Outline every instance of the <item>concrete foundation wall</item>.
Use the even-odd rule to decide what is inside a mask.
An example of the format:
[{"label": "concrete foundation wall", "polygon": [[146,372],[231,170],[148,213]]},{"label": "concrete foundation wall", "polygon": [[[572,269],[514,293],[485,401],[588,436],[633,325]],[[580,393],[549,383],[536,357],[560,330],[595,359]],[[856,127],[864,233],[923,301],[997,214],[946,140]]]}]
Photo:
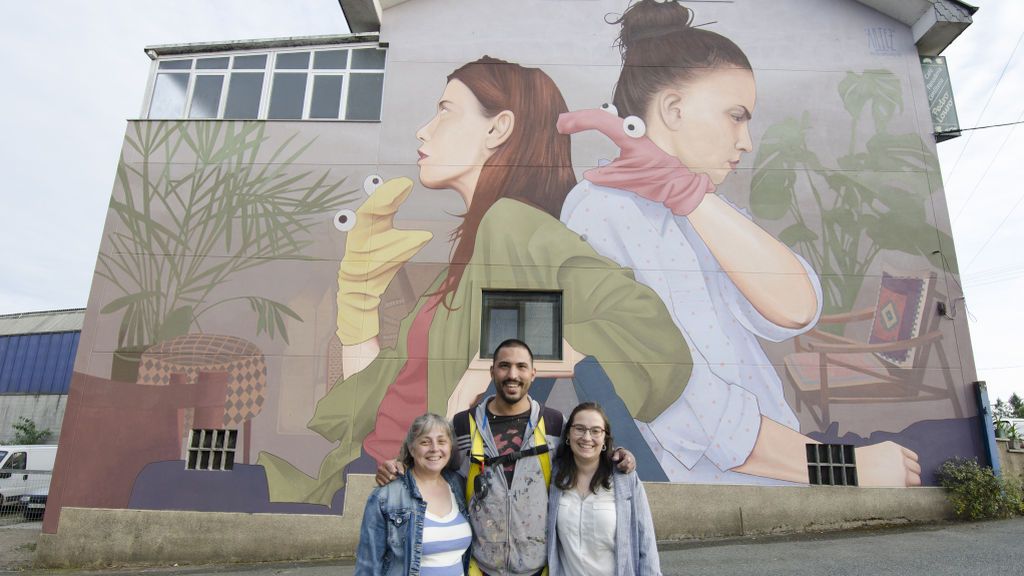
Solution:
[{"label": "concrete foundation wall", "polygon": [[[374,484],[371,476],[350,476],[345,509],[352,512],[343,516],[283,515],[64,508],[56,534],[41,534],[35,559],[40,567],[85,567],[115,564],[222,563],[349,557],[355,554],[364,503]],[[713,486],[647,483],[647,490],[659,541],[745,535],[790,533],[847,528],[884,523],[918,523],[939,521],[952,516],[942,488],[889,489],[885,488]]]},{"label": "concrete foundation wall", "polygon": [[67,395],[47,394],[35,395],[0,395],[0,442],[6,443],[12,441],[15,435],[13,424],[17,423],[22,416],[33,420],[39,429],[51,429],[52,435],[48,438],[47,443],[57,443],[60,433],[67,399]]},{"label": "concrete foundation wall", "polygon": [[1024,450],[1011,450],[1009,441],[1004,439],[997,439],[997,445],[999,453],[1000,465],[1002,473],[1004,477],[1014,476],[1020,478],[1024,478]]}]

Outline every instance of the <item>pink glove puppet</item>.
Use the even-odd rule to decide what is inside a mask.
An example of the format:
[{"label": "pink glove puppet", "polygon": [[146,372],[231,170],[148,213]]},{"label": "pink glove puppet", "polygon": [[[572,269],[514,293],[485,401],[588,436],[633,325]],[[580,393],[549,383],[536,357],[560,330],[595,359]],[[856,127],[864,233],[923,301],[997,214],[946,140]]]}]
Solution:
[{"label": "pink glove puppet", "polygon": [[615,143],[620,149],[620,155],[608,165],[586,171],[583,177],[595,184],[630,191],[646,199],[664,204],[674,214],[682,216],[688,215],[700,204],[705,194],[713,192],[715,187],[706,174],[694,174],[677,159],[662,150],[643,134],[645,130],[641,119],[631,116],[624,120],[610,111],[598,109],[589,109],[560,114],[556,127],[560,134],[573,134],[587,130],[597,130]]}]

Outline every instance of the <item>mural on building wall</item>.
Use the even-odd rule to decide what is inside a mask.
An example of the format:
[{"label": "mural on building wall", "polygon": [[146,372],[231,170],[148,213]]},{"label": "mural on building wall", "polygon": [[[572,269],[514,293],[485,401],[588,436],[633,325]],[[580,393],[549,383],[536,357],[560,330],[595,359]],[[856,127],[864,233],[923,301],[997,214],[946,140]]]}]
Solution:
[{"label": "mural on building wall", "polygon": [[413,188],[410,179],[394,179],[383,183],[356,213],[356,225],[348,236],[339,274],[338,337],[355,365],[318,405],[310,427],[339,446],[327,456],[315,480],[271,454],[261,454],[273,500],[328,502],[344,482],[341,469],[365,452],[377,462],[395,457],[412,419],[425,411],[454,414],[483,392],[489,382],[468,371],[479,334],[472,329],[479,288],[559,290],[568,303],[562,315],[568,347],[601,363],[631,416],[648,421],[664,411],[686,386],[690,376],[687,347],[657,297],[623,269],[602,257],[557,220],[565,197],[574,184],[568,136],[559,133],[550,119],[568,110],[559,90],[545,72],[486,57],[453,71],[439,100],[437,115],[419,130],[420,182],[429,189],[454,189],[465,201],[467,211],[455,235],[456,243],[449,264],[403,323],[397,347],[384,351],[377,345],[379,299],[400,265],[428,240],[423,232],[389,230],[397,206]]},{"label": "mural on building wall", "polygon": [[[586,399],[601,402],[615,425],[616,441],[635,453],[642,478],[661,481],[736,484],[807,484],[806,444],[820,442],[854,444],[861,486],[909,486],[932,483],[931,470],[946,457],[976,453],[959,365],[935,311],[946,273],[939,249],[953,244],[931,215],[934,157],[918,133],[892,128],[906,125],[902,78],[884,69],[853,70],[836,82],[836,103],[766,119],[759,142],[751,138],[759,75],[738,43],[701,25],[680,3],[644,0],[612,20],[621,59],[611,103],[569,102],[545,70],[486,56],[451,69],[433,115],[407,131],[419,142],[415,181],[400,170],[343,160],[320,172],[310,154],[345,155],[298,131],[287,136],[268,122],[142,122],[131,124],[117,181],[94,290],[101,320],[88,329],[115,343],[109,369],[77,374],[68,411],[82,437],[111,434],[129,422],[150,422],[124,455],[77,446],[65,466],[108,479],[101,494],[65,488],[64,505],[212,510],[338,513],[347,473],[372,471],[378,462],[395,457],[411,419],[427,410],[452,415],[494,391],[481,350],[481,291],[488,289],[555,291],[562,294],[563,359],[545,364],[530,392],[536,399],[565,410]],[[191,429],[239,430],[231,472],[185,471],[207,448],[186,445]],[[448,240],[401,207],[441,189],[456,192],[463,207],[447,224]],[[575,172],[572,141],[589,136],[614,146],[609,163]],[[813,144],[819,125],[849,141],[845,155]],[[754,156],[750,189],[737,192],[737,169],[747,155]],[[293,370],[287,358],[312,367]],[[404,93],[401,104],[425,96]]]}]

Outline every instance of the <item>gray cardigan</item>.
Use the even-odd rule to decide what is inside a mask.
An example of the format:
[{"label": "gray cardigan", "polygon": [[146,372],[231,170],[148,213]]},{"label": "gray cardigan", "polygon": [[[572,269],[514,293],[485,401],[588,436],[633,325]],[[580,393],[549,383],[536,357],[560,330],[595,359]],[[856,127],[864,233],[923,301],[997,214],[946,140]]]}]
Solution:
[{"label": "gray cardigan", "polygon": [[[654,530],[649,505],[643,485],[636,473],[623,474],[616,471],[612,476],[615,495],[616,524],[615,537],[616,576],[661,576],[661,571]],[[564,572],[559,561],[559,545],[556,529],[559,501],[562,493],[553,480],[550,487],[547,526],[548,548],[548,564],[550,576],[561,576]]]}]

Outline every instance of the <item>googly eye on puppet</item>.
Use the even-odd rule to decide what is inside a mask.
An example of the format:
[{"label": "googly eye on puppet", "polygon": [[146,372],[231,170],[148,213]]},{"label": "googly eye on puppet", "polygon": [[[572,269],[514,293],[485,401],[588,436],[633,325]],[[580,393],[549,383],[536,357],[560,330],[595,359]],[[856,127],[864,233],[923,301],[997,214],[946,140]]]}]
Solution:
[{"label": "googly eye on puppet", "polygon": [[603,103],[600,107],[601,110],[608,112],[614,116],[618,116],[618,112],[616,107],[610,103]]},{"label": "googly eye on puppet", "polygon": [[371,195],[383,182],[383,180],[381,176],[375,174],[371,174],[364,179],[363,186],[363,190],[367,195]]},{"label": "googly eye on puppet", "polygon": [[356,215],[354,211],[349,209],[341,209],[334,216],[334,225],[338,231],[348,232],[355,226],[356,220]]},{"label": "googly eye on puppet", "polygon": [[630,115],[623,120],[623,129],[625,134],[633,138],[642,138],[646,132],[646,127],[644,122],[640,117]]}]

